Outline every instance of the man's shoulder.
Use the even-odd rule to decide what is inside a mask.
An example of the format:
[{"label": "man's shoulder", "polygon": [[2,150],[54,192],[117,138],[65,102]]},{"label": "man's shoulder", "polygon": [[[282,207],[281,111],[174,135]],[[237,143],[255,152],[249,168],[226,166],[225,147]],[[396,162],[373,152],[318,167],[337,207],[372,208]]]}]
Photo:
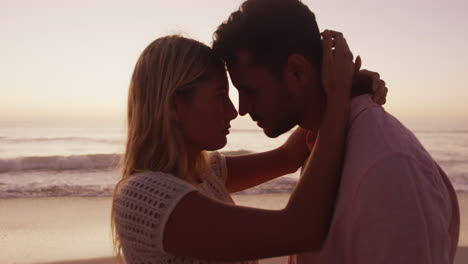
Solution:
[{"label": "man's shoulder", "polygon": [[348,143],[357,142],[361,145],[367,145],[372,148],[381,148],[382,151],[392,151],[399,152],[408,150],[407,145],[420,145],[419,141],[413,133],[403,124],[399,120],[379,106],[380,107],[369,107],[362,111],[353,121],[350,125],[348,137]]},{"label": "man's shoulder", "polygon": [[387,135],[390,131],[394,129],[387,119],[389,114],[385,112],[382,108],[376,107],[368,107],[360,111],[358,115],[354,116],[350,124],[347,137],[346,146],[346,156],[345,163],[350,162],[355,163],[356,161],[367,163],[374,158],[383,154],[391,150],[391,145]]},{"label": "man's shoulder", "polygon": [[416,162],[424,164],[432,163],[433,159],[413,133],[397,119],[382,108],[376,107],[370,107],[361,112],[354,120],[350,127],[347,142],[347,148],[345,160],[345,165],[355,171],[361,171],[368,167],[377,160],[392,156],[393,152],[410,158]]}]

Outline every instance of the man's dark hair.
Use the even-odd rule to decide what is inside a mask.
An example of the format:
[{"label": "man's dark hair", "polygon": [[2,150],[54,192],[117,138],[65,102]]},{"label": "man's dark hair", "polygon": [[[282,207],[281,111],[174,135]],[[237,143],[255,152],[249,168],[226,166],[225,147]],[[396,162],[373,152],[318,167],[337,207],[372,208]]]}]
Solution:
[{"label": "man's dark hair", "polygon": [[221,24],[213,35],[213,49],[228,65],[236,62],[235,53],[239,51],[247,51],[253,64],[265,66],[275,75],[280,74],[287,62],[288,57],[292,54],[301,54],[313,64],[321,72],[322,55],[321,36],[313,12],[299,0],[246,0],[239,9],[231,14],[227,21]]}]

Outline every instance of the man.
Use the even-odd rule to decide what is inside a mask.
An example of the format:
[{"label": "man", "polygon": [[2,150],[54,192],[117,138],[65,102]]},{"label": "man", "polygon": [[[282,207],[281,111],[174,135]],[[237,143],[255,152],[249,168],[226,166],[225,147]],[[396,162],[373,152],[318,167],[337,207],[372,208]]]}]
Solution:
[{"label": "man", "polygon": [[[303,253],[289,259],[300,264],[307,263],[453,263],[458,240],[459,226],[459,210],[456,195],[448,178],[411,132],[381,107],[372,101],[369,95],[362,95],[352,99],[342,177],[334,214],[328,235],[320,252]],[[314,14],[298,0],[248,0],[220,26],[214,34],[213,49],[225,60],[232,82],[239,92],[239,111],[241,115],[249,114],[269,137],[276,137],[298,125],[315,133],[319,129],[326,99],[321,86],[321,38]]]}]

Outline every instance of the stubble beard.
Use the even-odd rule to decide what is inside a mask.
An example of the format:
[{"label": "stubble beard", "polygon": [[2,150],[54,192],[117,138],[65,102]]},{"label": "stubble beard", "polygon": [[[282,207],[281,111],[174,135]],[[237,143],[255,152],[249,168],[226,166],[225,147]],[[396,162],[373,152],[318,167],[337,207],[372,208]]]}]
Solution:
[{"label": "stubble beard", "polygon": [[287,94],[285,98],[286,102],[284,100],[280,105],[279,103],[279,108],[276,113],[277,113],[276,117],[273,121],[271,126],[271,130],[263,129],[266,136],[271,138],[275,138],[285,133],[290,130],[298,124],[299,111],[297,105],[290,94]]}]

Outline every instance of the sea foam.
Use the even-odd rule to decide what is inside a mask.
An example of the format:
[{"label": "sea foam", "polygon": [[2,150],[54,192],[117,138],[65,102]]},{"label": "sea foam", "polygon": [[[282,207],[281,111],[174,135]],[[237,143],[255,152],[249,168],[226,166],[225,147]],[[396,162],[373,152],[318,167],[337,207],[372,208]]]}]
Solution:
[{"label": "sea foam", "polygon": [[15,171],[38,170],[72,170],[95,169],[101,169],[117,167],[119,163],[121,155],[119,154],[92,154],[88,155],[57,156],[41,156],[23,157],[8,159],[0,159],[0,173]]}]

